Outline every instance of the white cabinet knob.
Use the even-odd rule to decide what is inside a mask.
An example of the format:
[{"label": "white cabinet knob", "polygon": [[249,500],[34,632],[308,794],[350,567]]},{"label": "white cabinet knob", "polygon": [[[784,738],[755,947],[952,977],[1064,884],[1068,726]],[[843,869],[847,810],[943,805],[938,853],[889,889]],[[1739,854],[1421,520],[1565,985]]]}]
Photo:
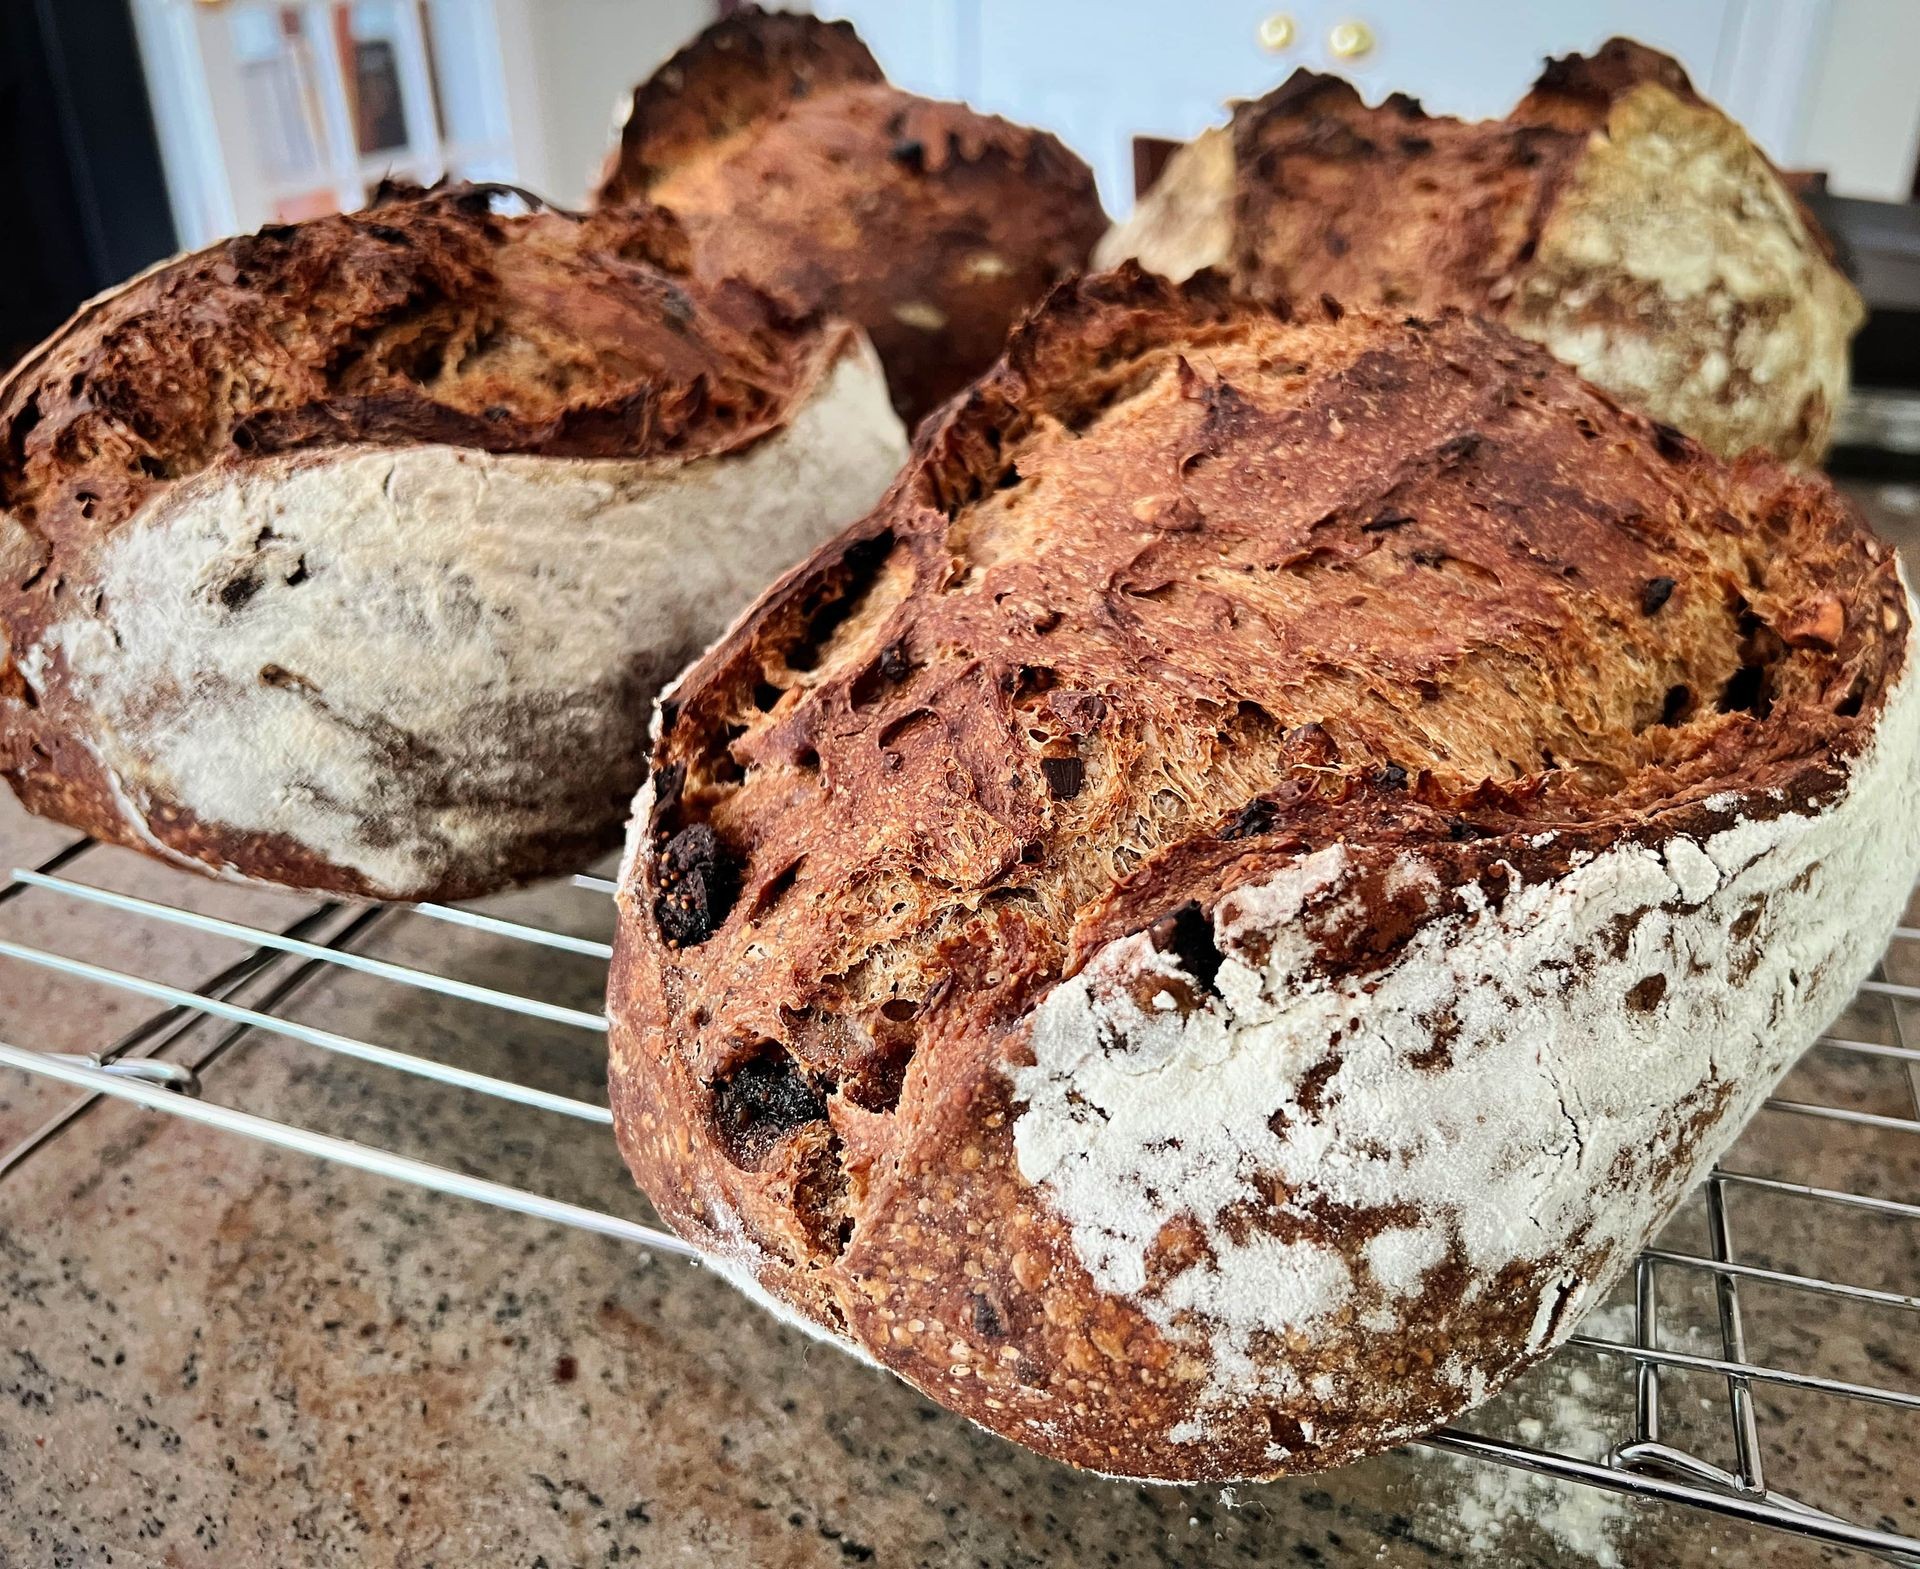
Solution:
[{"label": "white cabinet knob", "polygon": [[1286,13],[1275,13],[1260,21],[1257,30],[1258,40],[1262,47],[1271,52],[1280,52],[1289,48],[1296,39],[1296,27],[1294,19]]},{"label": "white cabinet knob", "polygon": [[1348,20],[1336,24],[1328,34],[1328,48],[1336,58],[1348,60],[1361,58],[1372,51],[1376,40],[1372,30],[1364,21]]}]

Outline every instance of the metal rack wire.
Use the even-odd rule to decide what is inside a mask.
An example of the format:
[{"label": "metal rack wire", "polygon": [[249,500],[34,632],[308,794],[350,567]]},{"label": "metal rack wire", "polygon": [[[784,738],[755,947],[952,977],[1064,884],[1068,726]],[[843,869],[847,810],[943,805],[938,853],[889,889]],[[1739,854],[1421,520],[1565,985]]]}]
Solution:
[{"label": "metal rack wire", "polygon": [[[423,919],[604,964],[612,952],[606,943],[465,908],[433,905],[364,909],[318,903],[276,931],[114,891],[71,875],[94,846],[82,839],[0,884],[0,905],[27,898],[85,903],[120,919],[229,939],[246,949],[241,958],[189,990],[18,941],[0,939],[1,958],[151,1001],[155,1010],[118,1039],[83,1057],[0,1041],[0,1068],[16,1068],[70,1086],[80,1094],[0,1151],[0,1181],[51,1146],[103,1098],[118,1099],[388,1178],[610,1236],[665,1253],[697,1258],[690,1245],[660,1228],[493,1179],[200,1098],[220,1059],[252,1031],[428,1081],[445,1093],[478,1095],[603,1126],[612,1122],[607,1106],[438,1061],[288,1017],[295,995],[331,971],[353,971],[387,986],[453,997],[501,1015],[604,1034],[601,1015],[393,962],[363,951],[373,933]],[[1633,1267],[1633,1332],[1616,1338],[1578,1333],[1570,1346],[1629,1365],[1634,1385],[1633,1429],[1601,1454],[1581,1456],[1459,1429],[1445,1429],[1421,1441],[1431,1449],[1646,1499],[1687,1505],[1910,1565],[1920,1565],[1920,1535],[1856,1522],[1769,1486],[1763,1391],[1835,1401],[1833,1421],[1858,1403],[1912,1414],[1920,1437],[1920,1391],[1833,1377],[1750,1356],[1742,1287],[1905,1315],[1920,1314],[1920,1296],[1741,1258],[1732,1216],[1745,1194],[1920,1226],[1920,1192],[1891,1196],[1848,1191],[1744,1169],[1745,1140],[1704,1185],[1705,1252],[1650,1246]],[[1920,1002],[1920,987],[1888,977],[1896,955],[1920,962],[1920,929],[1901,927],[1887,961],[1865,985],[1855,1007],[1884,1021],[1876,1028],[1824,1037],[1815,1051],[1899,1069],[1911,1113],[1892,1113],[1784,1095],[1767,1102],[1767,1114],[1848,1124],[1879,1137],[1920,1138],[1920,1050],[1907,1043],[1901,1003]],[[1731,1467],[1719,1464],[1663,1433],[1663,1375],[1723,1379]],[[1711,1283],[1719,1354],[1674,1349],[1661,1341],[1662,1286],[1680,1276]],[[606,878],[582,875],[571,880],[589,898],[612,894]]]}]

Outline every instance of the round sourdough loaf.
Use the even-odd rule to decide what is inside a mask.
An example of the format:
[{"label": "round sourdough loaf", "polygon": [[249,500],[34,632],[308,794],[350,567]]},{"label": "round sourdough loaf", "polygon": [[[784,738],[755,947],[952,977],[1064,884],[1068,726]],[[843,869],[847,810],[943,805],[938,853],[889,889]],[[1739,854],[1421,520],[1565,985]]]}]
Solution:
[{"label": "round sourdough loaf", "polygon": [[624,128],[602,176],[599,202],[653,201],[671,208],[693,235],[698,266],[722,276],[744,277],[797,305],[845,317],[866,328],[886,369],[898,411],[911,424],[985,370],[1001,352],[1010,326],[1059,279],[1081,267],[1106,224],[1090,169],[1049,134],[894,89],[848,24],[748,7],[708,28],[636,89]]},{"label": "round sourdough loaf", "polygon": [[167,264],[90,305],[0,384],[0,768],[29,809],[197,868],[369,898],[449,898],[576,866],[613,841],[645,769],[644,714],[655,690],[772,576],[874,502],[906,449],[870,347],[848,325],[789,319],[748,287],[694,281],[683,235],[664,213],[500,215],[491,189],[453,189],[233,240]]},{"label": "round sourdough loaf", "polygon": [[1005,361],[921,433],[914,460],[876,511],[774,586],[667,694],[623,874],[611,1001],[613,1110],[624,1156],[666,1219],[754,1289],[992,1430],[1079,1466],[1146,1479],[1247,1478],[1347,1461],[1443,1423],[1563,1341],[1876,959],[1920,861],[1920,696],[1897,562],[1829,487],[1755,458],[1731,466],[1614,403],[1532,346],[1473,318],[1270,313],[1128,270],[1065,287],[1015,335]]},{"label": "round sourdough loaf", "polygon": [[1224,266],[1256,298],[1302,298],[1328,292],[1348,304],[1432,312],[1451,304],[1498,319],[1628,403],[1684,430],[1726,457],[1758,445],[1797,463],[1818,460],[1848,383],[1848,343],[1865,313],[1815,221],[1740,127],[1697,95],[1676,61],[1617,38],[1592,56],[1555,60],[1505,120],[1473,123],[1429,115],[1402,94],[1370,109],[1347,82],[1304,71],[1179,152],[1131,216],[1095,247],[1099,266],[1131,257],[1178,280],[1205,266]]}]

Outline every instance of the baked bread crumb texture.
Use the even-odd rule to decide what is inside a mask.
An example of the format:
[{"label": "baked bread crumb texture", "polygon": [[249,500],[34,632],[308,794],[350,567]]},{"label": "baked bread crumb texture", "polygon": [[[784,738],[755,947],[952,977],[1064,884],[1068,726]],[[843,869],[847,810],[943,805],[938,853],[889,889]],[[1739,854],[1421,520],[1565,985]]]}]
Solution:
[{"label": "baked bread crumb texture", "polygon": [[1243,304],[1213,275],[1178,288],[1130,267],[1062,289],[1016,333],[1004,362],[922,432],[912,462],[876,511],[776,584],[667,694],[628,853],[611,998],[613,1103],[622,1151],[664,1216],[761,1291],[985,1426],[1078,1466],[1137,1477],[1224,1480],[1334,1464],[1394,1444],[1476,1403],[1567,1335],[1878,956],[1920,858],[1908,597],[1894,559],[1830,487],[1755,456],[1730,465],[1580,380],[1539,347],[1470,316]]}]

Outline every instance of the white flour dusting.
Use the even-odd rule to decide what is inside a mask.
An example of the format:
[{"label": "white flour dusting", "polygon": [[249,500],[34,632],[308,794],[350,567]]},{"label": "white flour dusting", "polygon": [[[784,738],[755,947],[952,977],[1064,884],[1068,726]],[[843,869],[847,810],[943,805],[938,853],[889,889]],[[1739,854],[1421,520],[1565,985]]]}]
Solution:
[{"label": "white flour dusting", "polygon": [[[1547,1535],[1560,1549],[1601,1569],[1620,1569],[1619,1536],[1636,1508],[1626,1497],[1602,1489],[1554,1481],[1515,1468],[1461,1456],[1439,1455],[1439,1492],[1431,1517],[1435,1535],[1471,1553],[1473,1561],[1520,1561],[1519,1544],[1508,1539],[1517,1529],[1530,1526]],[[1598,1462],[1627,1432],[1632,1406],[1630,1380],[1598,1376],[1589,1359],[1564,1354],[1530,1375],[1520,1405],[1529,1413],[1514,1420],[1510,1436],[1532,1447]],[[1604,1339],[1629,1342],[1634,1328],[1631,1307],[1599,1309],[1580,1326],[1580,1332]]]},{"label": "white flour dusting", "polygon": [[[1629,1527],[1642,1510],[1626,1496],[1590,1486],[1557,1481],[1507,1466],[1451,1454],[1436,1454],[1433,1475],[1437,1480],[1421,1524],[1440,1543],[1467,1554],[1470,1562],[1515,1563],[1526,1561],[1526,1531],[1543,1532],[1564,1554],[1600,1569],[1622,1569]],[[1529,1446],[1599,1463],[1611,1447],[1630,1435],[1633,1406],[1632,1383],[1625,1364],[1566,1351],[1519,1381],[1500,1404],[1514,1407],[1512,1421],[1476,1421],[1475,1430],[1505,1435]],[[1577,1327],[1580,1334],[1617,1343],[1632,1343],[1635,1320],[1631,1304],[1616,1304],[1594,1311]],[[1718,1354],[1720,1347],[1698,1324],[1663,1336],[1666,1347],[1698,1354]],[[1691,1383],[1671,1378],[1663,1387],[1663,1404],[1670,1415],[1676,1402],[1690,1398],[1709,1413],[1725,1403],[1691,1392]]]},{"label": "white flour dusting", "polygon": [[433,881],[445,867],[486,862],[489,848],[516,834],[578,830],[582,799],[632,767],[653,685],[703,644],[774,573],[861,514],[886,487],[906,449],[876,361],[864,341],[833,368],[790,425],[741,453],[685,462],[556,459],[433,446],[328,452],[219,468],[183,482],[114,533],[101,566],[102,597],[55,626],[19,663],[40,673],[51,650],[63,656],[77,716],[136,833],[163,802],[240,833],[282,834],[396,897]]},{"label": "white flour dusting", "polygon": [[[1200,1356],[1211,1372],[1196,1407],[1169,1437],[1204,1444],[1208,1415],[1300,1394],[1298,1371],[1259,1346],[1305,1335],[1352,1307],[1364,1333],[1447,1336],[1446,1309],[1417,1296],[1429,1261],[1456,1253],[1469,1268],[1466,1303],[1505,1267],[1557,1259],[1568,1268],[1545,1278],[1527,1347],[1480,1347],[1451,1368],[1461,1409],[1488,1393],[1484,1366],[1561,1340],[1797,1056],[1849,998],[1882,947],[1920,859],[1920,813],[1914,810],[1920,691],[1908,661],[1844,796],[1822,812],[1743,820],[1698,842],[1619,846],[1576,862],[1564,876],[1511,890],[1497,910],[1471,885],[1466,914],[1428,920],[1384,972],[1332,981],[1316,965],[1315,927],[1326,931],[1364,847],[1324,849],[1262,886],[1228,895],[1215,911],[1219,996],[1189,1015],[1137,1003],[1179,967],[1141,935],[1113,944],[1035,1013],[1032,1065],[1014,1069],[1018,1166],[1069,1224],[1076,1253],[1100,1290],[1132,1299],[1169,1339]],[[1278,1242],[1227,1223],[1259,1195],[1258,1177],[1301,1214],[1393,1211],[1398,1225],[1373,1243]],[[1147,1258],[1170,1221],[1198,1222],[1211,1252],[1150,1289]],[[1392,1389],[1364,1388],[1357,1426],[1375,1443],[1409,1436]],[[1453,1026],[1445,1069],[1420,1065],[1440,1019]],[[1317,1066],[1326,1077],[1310,1110],[1299,1092]],[[1732,1090],[1717,1108],[1702,1092],[1718,1085]],[[1689,1118],[1704,1124],[1684,1155]]]}]

